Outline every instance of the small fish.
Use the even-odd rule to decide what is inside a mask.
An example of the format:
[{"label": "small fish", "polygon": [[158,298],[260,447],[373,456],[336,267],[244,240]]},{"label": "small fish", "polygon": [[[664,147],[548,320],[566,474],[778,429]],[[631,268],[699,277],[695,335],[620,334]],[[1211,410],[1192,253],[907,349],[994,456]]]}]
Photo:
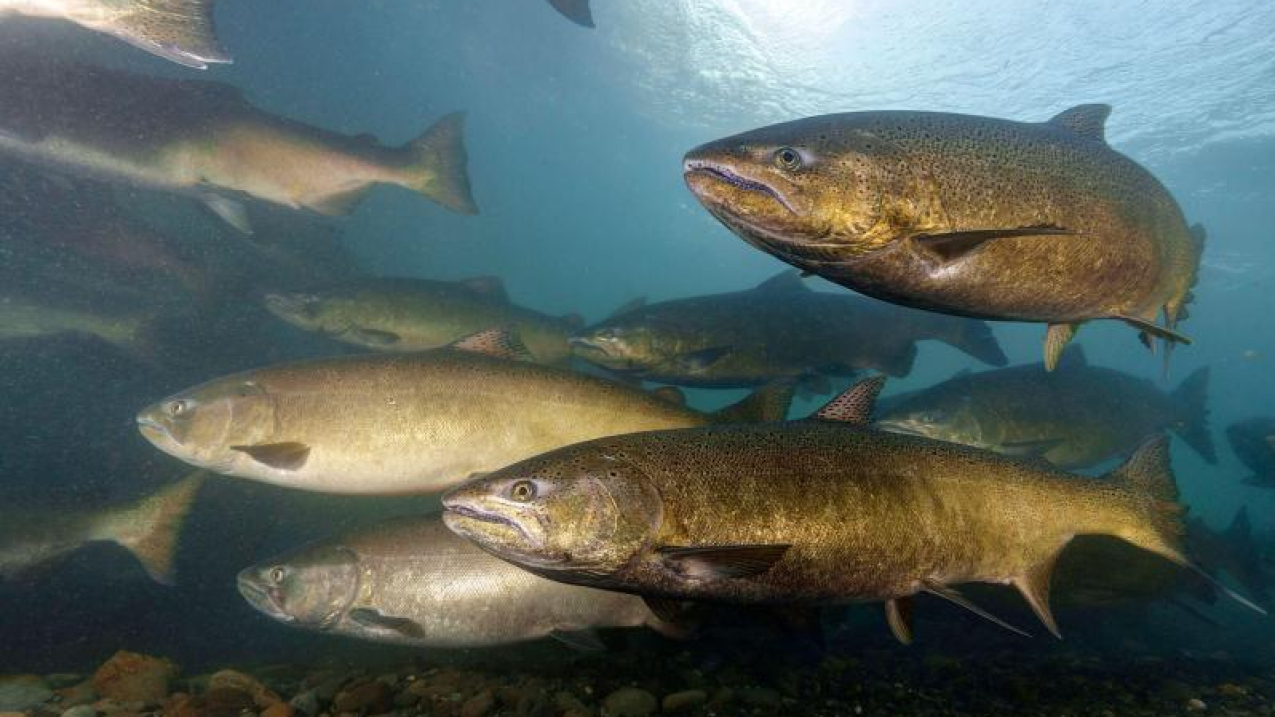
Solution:
[{"label": "small fish", "polygon": [[577,356],[628,377],[677,385],[719,388],[757,386],[783,379],[801,380],[803,386],[828,391],[826,375],[851,376],[858,370],[875,369],[896,377],[909,374],[917,353],[916,343],[930,338],[942,341],[994,366],[1008,362],[989,327],[984,322],[900,308],[848,295],[809,291],[795,270],[779,274],[749,291],[701,296],[646,305],[634,305],[577,334],[571,341]]},{"label": "small fish", "polygon": [[857,384],[805,421],[653,431],[591,440],[518,463],[453,489],[442,498],[447,526],[491,553],[553,580],[642,594],[657,608],[668,600],[817,605],[884,600],[888,622],[901,642],[911,641],[911,597],[920,592],[936,595],[1009,627],[967,600],[954,586],[974,582],[1014,585],[1050,632],[1059,634],[1049,604],[1050,577],[1058,557],[1075,535],[1111,535],[1184,567],[1194,568],[1181,550],[1182,512],[1163,437],[1150,440],[1114,471],[1098,479],[1067,474],[1034,461],[1019,461],[983,450],[871,429],[868,414],[883,381],[880,377]]},{"label": "small fish", "polygon": [[377,184],[397,185],[428,197],[447,208],[467,215],[478,212],[470,193],[460,112],[444,117],[415,140],[397,148],[384,146],[371,137],[342,135],[261,111],[249,104],[235,87],[218,83],[160,78],[65,62],[34,62],[20,56],[3,58],[6,70],[0,78],[0,154],[77,176],[189,196],[201,200],[210,211],[245,234],[252,231],[242,199],[249,198],[328,216],[345,216]]},{"label": "small fish", "polygon": [[737,404],[710,415],[687,407],[676,389],[652,394],[620,383],[529,362],[526,350],[508,330],[492,330],[469,336],[442,349],[411,355],[375,354],[284,364],[220,378],[169,397],[139,412],[138,429],[155,447],[193,465],[221,473],[298,489],[345,494],[404,494],[442,491],[470,477],[561,446],[595,437],[658,428],[698,426],[717,421],[778,420],[786,415],[793,387],[781,384],[763,388]]},{"label": "small fish", "polygon": [[53,299],[28,293],[13,293],[0,288],[0,340],[35,338],[71,333],[91,335],[139,358],[149,358],[153,351],[152,328],[156,319],[156,315],[135,310],[121,310],[93,305],[90,301],[79,299]]},{"label": "small fish", "polygon": [[265,307],[274,315],[298,328],[323,334],[346,343],[380,351],[407,352],[438,348],[469,335],[495,326],[511,327],[539,363],[564,364],[570,360],[569,336],[584,323],[578,316],[552,317],[515,304],[509,298],[501,281],[495,277],[477,277],[455,282],[405,278],[380,278],[359,280],[306,293],[272,294],[265,296]]},{"label": "small fish", "polygon": [[238,577],[239,592],[255,608],[270,617],[296,627],[373,641],[422,647],[467,648],[507,644],[552,637],[582,650],[603,648],[595,629],[648,626],[668,632],[671,628],[654,616],[638,596],[567,585],[541,578],[490,555],[448,531],[437,515],[392,520],[307,547],[242,571]]},{"label": "small fish", "polygon": [[1202,368],[1190,375],[1172,392],[1163,392],[1152,382],[1111,369],[1090,365],[1079,345],[1067,348],[1056,371],[1048,372],[1040,363],[977,373],[963,372],[937,385],[894,398],[875,424],[879,428],[989,449],[1006,455],[1037,456],[1065,469],[1083,468],[1129,453],[1148,436],[1168,429],[1177,434],[1207,462],[1216,463],[1217,457],[1209,429],[1207,405],[1208,368]]},{"label": "small fish", "polygon": [[1234,453],[1249,470],[1253,471],[1252,475],[1244,479],[1245,484],[1263,487],[1275,487],[1275,418],[1263,417],[1255,417],[1230,424],[1226,430],[1227,439]]},{"label": "small fish", "polygon": [[1106,105],[1080,105],[1039,124],[935,112],[878,111],[826,115],[770,126],[702,145],[686,154],[683,167],[687,185],[709,212],[751,245],[799,268],[874,297],[907,306],[976,318],[1048,323],[1044,361],[1051,370],[1081,323],[1113,318],[1133,325],[1148,348],[1152,338],[1190,342],[1175,330],[1191,298],[1205,238],[1201,226],[1188,227],[1176,201],[1153,175],[1106,144],[1104,125],[1111,108]]},{"label": "small fish", "polygon": [[110,35],[161,58],[195,69],[207,69],[209,64],[230,64],[233,60],[217,40],[214,23],[214,0],[0,0],[0,19],[13,15],[69,21],[90,30]]},{"label": "small fish", "polygon": [[132,505],[89,512],[56,511],[49,512],[10,506],[0,524],[0,577],[13,580],[32,568],[47,563],[92,542],[113,542],[129,550],[154,580],[169,585],[173,580],[173,561],[182,525],[203,480],[203,471],[197,471],[184,479]]}]

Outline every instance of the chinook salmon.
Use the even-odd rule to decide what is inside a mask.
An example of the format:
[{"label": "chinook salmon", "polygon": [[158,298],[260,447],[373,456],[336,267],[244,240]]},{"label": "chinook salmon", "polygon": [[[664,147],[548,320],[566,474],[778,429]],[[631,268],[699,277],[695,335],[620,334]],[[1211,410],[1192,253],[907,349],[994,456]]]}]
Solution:
[{"label": "chinook salmon", "polygon": [[783,419],[792,395],[791,386],[770,386],[715,414],[701,413],[675,400],[676,389],[654,394],[610,381],[528,362],[525,350],[508,331],[492,330],[463,339],[446,348],[415,355],[372,354],[287,364],[226,376],[177,394],[139,412],[139,431],[159,449],[191,464],[221,473],[293,488],[344,494],[402,494],[441,491],[473,476],[567,444],[602,436],[659,428],[702,426],[714,421]]},{"label": "chinook salmon", "polygon": [[871,403],[883,383],[879,378],[859,383],[805,421],[648,432],[593,440],[515,464],[451,490],[443,500],[448,527],[496,555],[553,580],[641,594],[652,599],[658,615],[668,599],[814,605],[885,600],[889,623],[900,641],[910,641],[911,596],[928,592],[992,618],[956,591],[955,585],[974,582],[1014,584],[1050,632],[1058,633],[1049,605],[1050,576],[1058,556],[1077,535],[1110,535],[1182,566],[1191,566],[1181,549],[1181,511],[1163,437],[1144,444],[1126,463],[1101,479],[1087,478],[973,448],[874,430],[868,426]]},{"label": "chinook salmon", "polygon": [[985,362],[999,367],[1008,361],[988,326],[978,321],[894,307],[848,295],[810,291],[793,270],[773,277],[752,290],[688,298],[649,305],[634,305],[576,335],[572,340],[576,355],[611,371],[642,380],[702,387],[738,387],[762,385],[780,379],[798,380],[826,394],[827,375],[845,376],[863,369],[875,369],[897,377],[910,373],[920,340],[937,339]]},{"label": "chinook salmon", "polygon": [[1084,321],[1113,318],[1134,325],[1149,348],[1152,337],[1187,343],[1174,329],[1183,317],[1197,273],[1205,235],[1200,227],[1188,227],[1175,200],[1153,175],[1106,144],[1103,127],[1111,108],[1106,105],[1080,105],[1039,124],[982,117],[928,112],[881,111],[826,115],[770,126],[703,145],[686,154],[684,169],[688,186],[710,213],[752,245],[802,269],[874,297],[909,306],[970,317],[1048,323],[1044,362],[1052,370],[1063,348]]},{"label": "chinook salmon", "polygon": [[216,37],[213,18],[214,0],[0,0],[0,20],[12,15],[68,21],[90,30],[110,35],[154,55],[191,68],[206,70],[209,64],[231,63],[232,59],[221,46]]},{"label": "chinook salmon", "polygon": [[638,596],[568,585],[541,578],[490,555],[450,532],[437,515],[393,520],[312,545],[245,570],[238,575],[239,592],[258,610],[276,620],[302,628],[374,641],[425,647],[463,648],[499,645],[552,637],[582,650],[602,648],[594,629],[647,626],[666,629]]},{"label": "chinook salmon", "polygon": [[410,278],[380,278],[359,280],[308,293],[269,294],[264,301],[269,312],[298,328],[323,334],[343,342],[375,350],[405,352],[438,348],[464,337],[492,327],[510,327],[539,363],[558,364],[568,363],[571,353],[568,338],[584,322],[577,316],[551,317],[513,303],[497,277],[477,277],[455,282],[434,281]]},{"label": "chinook salmon", "polygon": [[12,579],[35,567],[72,552],[91,542],[112,542],[122,546],[135,556],[153,580],[170,584],[173,579],[173,561],[182,524],[202,483],[204,473],[200,471],[134,504],[110,509],[86,512],[60,511],[52,512],[26,509],[6,510],[0,525],[0,577]]},{"label": "chinook salmon", "polygon": [[1207,396],[1208,368],[1200,368],[1170,393],[1162,391],[1151,381],[1088,363],[1079,345],[1066,350],[1056,371],[1048,373],[1040,363],[976,373],[963,372],[938,385],[896,397],[875,423],[878,428],[980,447],[1009,455],[1037,455],[1062,468],[1083,468],[1128,453],[1149,436],[1167,429],[1177,434],[1207,462],[1216,463],[1216,455],[1208,424]]},{"label": "chinook salmon", "polygon": [[401,147],[388,147],[367,136],[346,136],[267,113],[251,106],[233,86],[216,83],[145,76],[79,64],[31,61],[6,57],[0,84],[0,154],[77,175],[196,197],[224,220],[244,232],[250,231],[241,196],[330,216],[346,215],[377,184],[397,185],[419,193],[454,211],[473,215],[477,211],[470,194],[460,113],[445,116],[417,139]]}]

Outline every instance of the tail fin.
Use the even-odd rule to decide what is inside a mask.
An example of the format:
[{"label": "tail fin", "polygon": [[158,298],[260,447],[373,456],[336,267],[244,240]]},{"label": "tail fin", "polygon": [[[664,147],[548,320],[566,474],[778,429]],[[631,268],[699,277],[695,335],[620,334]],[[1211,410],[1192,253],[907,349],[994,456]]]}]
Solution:
[{"label": "tail fin", "polygon": [[116,542],[131,551],[153,579],[164,584],[173,584],[173,566],[180,530],[205,476],[205,471],[196,471],[177,483],[145,498],[138,503],[108,514],[105,518],[98,537]]},{"label": "tail fin", "polygon": [[937,338],[947,344],[986,364],[999,367],[1007,365],[1008,361],[989,324],[979,320],[959,318],[951,321],[951,330],[945,335]]},{"label": "tail fin", "polygon": [[758,389],[742,400],[710,414],[710,418],[717,423],[753,423],[782,421],[786,419],[795,391],[794,381],[781,381],[769,384]]},{"label": "tail fin", "polygon": [[1209,464],[1217,464],[1217,457],[1208,424],[1207,393],[1209,374],[1208,366],[1196,371],[1186,378],[1172,394],[1173,401],[1177,414],[1170,427]]},{"label": "tail fin", "polygon": [[1186,527],[1183,521],[1184,508],[1177,502],[1179,493],[1169,460],[1169,442],[1166,436],[1160,435],[1143,443],[1125,463],[1106,475],[1111,482],[1127,491],[1141,514],[1142,520],[1122,527],[1115,535],[1138,547],[1161,556],[1194,572],[1233,600],[1264,615],[1265,610],[1218,581],[1188,559],[1184,551],[1183,542]]},{"label": "tail fin", "polygon": [[206,69],[209,64],[230,64],[233,60],[217,40],[213,18],[213,0],[136,0],[128,4],[130,9],[123,15],[110,21],[100,29],[138,48],[163,58],[191,68]]},{"label": "tail fin", "polygon": [[409,143],[403,150],[407,155],[407,176],[405,186],[430,198],[454,212],[471,215],[478,213],[478,209],[472,197],[467,170],[467,154],[463,140],[463,128],[464,112],[455,112],[442,118],[415,140]]}]

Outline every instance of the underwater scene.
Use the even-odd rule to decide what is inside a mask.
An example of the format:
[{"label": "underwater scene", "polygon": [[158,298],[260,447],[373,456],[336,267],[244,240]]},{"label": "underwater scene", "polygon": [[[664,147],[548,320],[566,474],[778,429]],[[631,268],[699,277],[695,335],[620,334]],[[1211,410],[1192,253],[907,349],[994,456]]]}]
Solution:
[{"label": "underwater scene", "polygon": [[1275,3],[1247,0],[1051,3],[1028,0],[0,0],[0,717],[537,717],[967,715],[1275,715],[1275,226]]}]

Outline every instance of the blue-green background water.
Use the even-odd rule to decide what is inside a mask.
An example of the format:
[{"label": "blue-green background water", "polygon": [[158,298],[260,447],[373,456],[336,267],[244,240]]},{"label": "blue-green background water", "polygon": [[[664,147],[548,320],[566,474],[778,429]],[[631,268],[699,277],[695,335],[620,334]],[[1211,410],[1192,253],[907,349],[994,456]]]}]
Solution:
[{"label": "blue-green background water", "polygon": [[[1219,527],[1246,504],[1260,533],[1271,531],[1275,493],[1239,484],[1246,472],[1226,446],[1220,430],[1237,419],[1275,411],[1275,336],[1271,290],[1275,275],[1275,5],[1263,2],[903,2],[836,0],[594,0],[596,31],[570,25],[541,2],[526,0],[421,1],[223,0],[218,5],[219,34],[237,62],[197,76],[238,85],[259,108],[344,133],[371,133],[390,145],[406,142],[447,111],[465,110],[470,176],[481,215],[461,217],[400,189],[379,189],[338,227],[353,261],[366,272],[448,279],[499,275],[517,301],[553,315],[579,311],[592,322],[639,294],[655,300],[746,288],[787,267],[745,245],[704,212],[682,185],[682,153],[701,142],[767,123],[823,112],[874,109],[927,109],[1042,120],[1072,105],[1102,101],[1115,106],[1107,137],[1167,183],[1189,218],[1210,232],[1190,320],[1182,327],[1197,343],[1176,352],[1167,389],[1199,366],[1212,366],[1209,405],[1221,462],[1212,467],[1175,440],[1173,460],[1191,510]],[[215,662],[218,654],[286,654],[300,644],[354,651],[352,644],[299,635],[256,615],[234,594],[232,577],[245,563],[366,511],[332,500],[323,513],[310,501],[228,481],[205,494],[181,558],[182,581],[176,589],[154,586],[118,550],[96,549],[20,582],[0,585],[0,671],[91,662],[114,645]],[[51,496],[67,501],[129,497],[147,485],[147,447],[130,425],[135,408],[209,375],[154,372],[83,346],[55,344],[5,349],[1,385],[4,495],[15,504]],[[157,74],[192,74],[107,40],[62,25],[0,23],[0,42],[52,46],[83,59]],[[1160,366],[1122,325],[1090,325],[1079,336],[1092,362],[1156,378]],[[288,345],[233,351],[214,363],[222,373],[285,357],[322,354],[334,347],[276,326],[265,339]],[[908,379],[890,382],[889,392],[928,386],[972,364],[963,354],[930,341]],[[1271,625],[1227,608],[1218,643],[1257,653]],[[994,329],[1013,364],[1039,361],[1042,327],[998,323]],[[692,402],[707,408],[735,399],[737,392],[692,391]],[[1208,635],[1191,629],[1182,642],[1208,644]]]}]

